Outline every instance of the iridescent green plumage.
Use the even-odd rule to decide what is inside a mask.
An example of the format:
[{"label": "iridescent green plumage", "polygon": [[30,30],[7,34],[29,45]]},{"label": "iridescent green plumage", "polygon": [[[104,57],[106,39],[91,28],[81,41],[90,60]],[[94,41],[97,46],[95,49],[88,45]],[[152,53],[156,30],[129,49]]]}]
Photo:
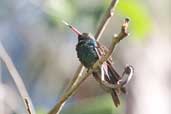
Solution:
[{"label": "iridescent green plumage", "polygon": [[94,39],[90,38],[90,36],[86,33],[82,33],[84,34],[77,36],[79,37],[78,39],[78,43],[76,47],[77,54],[80,61],[86,68],[89,68],[93,66],[93,65],[99,58],[97,54],[95,49],[97,46],[96,41]]}]

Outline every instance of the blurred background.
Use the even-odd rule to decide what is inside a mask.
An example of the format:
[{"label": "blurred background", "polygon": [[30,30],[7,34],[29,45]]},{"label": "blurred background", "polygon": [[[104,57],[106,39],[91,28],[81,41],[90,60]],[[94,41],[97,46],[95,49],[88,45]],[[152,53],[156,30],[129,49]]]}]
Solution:
[{"label": "blurred background", "polygon": [[[68,29],[62,22],[62,19],[72,24],[82,32],[91,32],[94,36],[100,20],[111,1],[112,0],[27,0],[0,0],[0,40],[12,59],[23,80],[35,107],[37,114],[46,114],[55,104],[63,94],[67,85],[72,78],[79,64],[75,49],[77,41],[77,36]],[[61,113],[62,114],[169,114],[171,102],[171,95],[170,91],[171,87],[171,40],[169,34],[170,19],[171,19],[169,12],[171,4],[169,0],[120,0],[115,12],[115,14],[106,29],[100,40],[101,43],[109,47],[111,40],[113,34],[118,33],[125,17],[130,17],[131,20],[129,28],[130,36],[121,41],[115,50],[113,58],[117,72],[121,74],[126,64],[134,65],[135,73],[127,88],[129,94],[121,96],[121,106],[118,108],[114,107],[111,96],[103,91],[93,77],[89,77],[80,87],[77,92],[67,103]],[[0,60],[0,114],[26,114],[21,98],[11,77],[4,63]]]}]

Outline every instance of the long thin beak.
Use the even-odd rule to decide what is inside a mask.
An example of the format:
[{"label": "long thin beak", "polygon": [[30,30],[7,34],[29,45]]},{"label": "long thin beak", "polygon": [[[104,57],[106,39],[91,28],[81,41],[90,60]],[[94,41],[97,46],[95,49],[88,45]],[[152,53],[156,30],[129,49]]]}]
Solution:
[{"label": "long thin beak", "polygon": [[70,28],[72,28],[70,29],[78,35],[80,35],[83,34],[76,29],[76,28],[69,24],[65,21],[62,21],[64,24]]}]

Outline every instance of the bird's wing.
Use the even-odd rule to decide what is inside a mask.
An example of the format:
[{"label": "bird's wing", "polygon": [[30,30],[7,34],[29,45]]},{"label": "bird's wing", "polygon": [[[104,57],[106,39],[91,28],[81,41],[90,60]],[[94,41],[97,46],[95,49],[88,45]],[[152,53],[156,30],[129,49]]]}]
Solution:
[{"label": "bird's wing", "polygon": [[[103,64],[105,72],[105,80],[109,82],[109,83],[116,84],[120,78],[119,74],[116,72],[113,66],[112,59],[112,57],[108,57],[110,58],[105,62]],[[98,43],[97,42],[97,46],[96,51],[99,57],[100,58],[105,55],[108,51],[108,49],[104,46],[103,46]],[[116,107],[118,107],[120,105],[120,101],[118,95],[118,91],[114,89],[111,89],[111,93],[113,101]],[[99,75],[95,73],[93,74],[95,78],[97,78],[97,77],[99,78],[95,80],[99,80],[98,81],[100,80],[99,77],[100,76],[95,76],[97,75]]]},{"label": "bird's wing", "polygon": [[[104,63],[106,67],[106,71],[110,72],[109,73],[108,78],[110,79],[108,80],[112,82],[110,83],[115,83],[119,80],[120,80],[121,77],[120,76],[116,71],[114,67],[113,60],[112,62],[112,57],[108,57],[110,58],[105,62]],[[96,51],[99,57],[100,58],[106,54],[106,52],[107,54],[109,50],[107,49],[109,48],[104,47],[106,46],[100,45],[98,42],[97,45]]]},{"label": "bird's wing", "polygon": [[[117,81],[121,79],[121,77],[116,71],[114,67],[114,63],[113,62],[112,57],[109,57],[109,58],[106,62],[105,64],[107,64],[107,69],[105,69],[109,71],[108,75],[109,73],[111,74],[107,76],[109,80],[110,83],[116,84]],[[99,58],[102,56],[104,56],[107,52],[108,54],[109,49],[102,45],[97,42],[97,49],[95,49],[99,52],[97,53],[100,53],[100,57]],[[121,87],[123,88],[120,88],[123,93],[125,94],[127,92],[125,87]]]}]

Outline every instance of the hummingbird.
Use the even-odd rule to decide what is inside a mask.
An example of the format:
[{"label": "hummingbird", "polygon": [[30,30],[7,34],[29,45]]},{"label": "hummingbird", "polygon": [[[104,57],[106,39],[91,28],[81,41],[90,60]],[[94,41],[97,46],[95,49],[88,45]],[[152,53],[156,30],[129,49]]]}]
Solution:
[{"label": "hummingbird", "polygon": [[[87,69],[91,69],[96,62],[98,60],[108,52],[108,48],[107,48],[96,41],[94,37],[88,33],[83,33],[79,32],[76,28],[69,24],[65,22],[63,23],[68,26],[73,32],[77,34],[78,38],[78,42],[76,46],[77,58],[78,56],[79,60],[83,66],[85,66]],[[103,85],[101,79],[101,72],[100,68],[97,70],[92,72],[93,76],[100,84],[103,89],[111,94],[115,107],[116,106],[117,108],[120,104],[119,96],[120,92],[126,93],[126,91],[125,87],[117,88],[110,88]],[[112,84],[117,84],[121,77],[116,71],[113,64],[113,62],[111,56],[107,61],[103,63],[103,69],[102,69],[104,73],[104,77],[106,81]]]}]

